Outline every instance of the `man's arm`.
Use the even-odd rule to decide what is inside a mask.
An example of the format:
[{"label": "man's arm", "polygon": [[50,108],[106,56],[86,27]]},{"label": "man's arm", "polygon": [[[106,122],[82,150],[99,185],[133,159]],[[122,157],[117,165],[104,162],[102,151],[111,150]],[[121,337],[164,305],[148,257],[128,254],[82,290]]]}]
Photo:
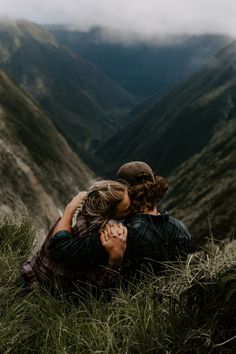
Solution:
[{"label": "man's arm", "polygon": [[107,264],[108,260],[108,255],[102,245],[100,241],[100,237],[98,233],[90,233],[86,234],[83,238],[75,238],[70,231],[65,230],[61,230],[56,233],[49,241],[48,246],[49,257],[58,262],[67,263],[71,265],[86,266],[103,265]]},{"label": "man's arm", "polygon": [[74,238],[72,232],[72,219],[76,209],[82,206],[83,201],[86,196],[86,192],[81,192],[72,199],[65,209],[63,215],[57,224],[54,229],[53,234],[48,243],[48,251],[51,258],[56,261],[64,263],[86,266],[91,266],[99,264],[106,264],[108,260],[108,256],[101,243],[99,234],[92,232],[87,233],[83,238]]},{"label": "man's arm", "polygon": [[[107,265],[112,268],[117,268],[121,262],[120,260],[124,253],[126,245],[127,230],[121,225],[105,230],[100,237],[99,233],[89,232],[82,238],[74,238],[71,229],[71,225],[73,216],[75,211],[81,203],[86,195],[84,191],[75,196],[67,206],[61,219],[56,226],[54,230],[54,236],[49,240],[48,247],[48,251],[51,258],[56,261],[71,264],[86,266],[103,265]],[[109,230],[112,235],[121,235],[122,239],[109,236]],[[104,239],[108,237],[108,242]]]},{"label": "man's arm", "polygon": [[122,280],[120,272],[122,265],[123,256],[126,248],[127,229],[120,224],[111,226],[107,225],[105,229],[101,232],[101,236],[97,233],[91,233],[80,239],[75,239],[69,231],[59,231],[50,241],[48,248],[51,257],[59,262],[72,263],[79,266],[82,265],[94,266],[89,275],[89,281],[95,286],[97,286],[102,289],[112,289],[117,288]]},{"label": "man's arm", "polygon": [[123,256],[126,248],[127,229],[121,225],[111,227],[107,226],[105,230],[101,232],[101,236],[97,233],[88,233],[82,238],[74,238],[70,231],[64,230],[59,231],[49,240],[48,251],[51,258],[59,262],[86,266],[101,265],[106,265],[110,268],[117,269],[122,265]]}]

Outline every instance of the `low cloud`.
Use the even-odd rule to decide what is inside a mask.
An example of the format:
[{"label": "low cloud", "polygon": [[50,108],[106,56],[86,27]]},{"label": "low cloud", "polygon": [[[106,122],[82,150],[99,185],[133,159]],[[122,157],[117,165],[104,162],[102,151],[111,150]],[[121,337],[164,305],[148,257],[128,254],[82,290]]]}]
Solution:
[{"label": "low cloud", "polygon": [[206,33],[229,34],[236,36],[236,23],[235,19],[236,9],[236,0],[230,0],[219,1],[213,0],[109,0],[4,0],[0,0],[0,16],[12,16],[25,19],[42,24],[56,23],[60,23],[68,24],[81,30],[87,30],[94,26],[101,26],[105,28],[112,28],[114,37],[119,32],[121,37],[130,34],[133,38],[159,36],[167,34],[175,35],[184,34],[202,34]]}]

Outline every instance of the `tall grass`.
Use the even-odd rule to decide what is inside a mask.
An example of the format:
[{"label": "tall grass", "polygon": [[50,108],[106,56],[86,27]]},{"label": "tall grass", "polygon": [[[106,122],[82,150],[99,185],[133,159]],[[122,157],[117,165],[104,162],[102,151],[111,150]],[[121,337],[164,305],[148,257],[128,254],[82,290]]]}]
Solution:
[{"label": "tall grass", "polygon": [[126,291],[120,289],[114,294],[109,302],[102,298],[96,300],[88,293],[86,298],[82,302],[75,294],[73,301],[62,296],[54,298],[44,290],[35,289],[24,297],[17,284],[20,266],[27,258],[31,251],[35,232],[30,221],[27,217],[16,220],[7,217],[1,222],[0,231],[1,254],[0,259],[0,353],[6,353],[108,353],[235,353],[236,343],[236,242],[225,244],[218,247],[211,241],[209,248],[190,256],[186,265],[182,268],[169,265],[167,274],[157,277],[150,275],[143,276],[143,281]]}]

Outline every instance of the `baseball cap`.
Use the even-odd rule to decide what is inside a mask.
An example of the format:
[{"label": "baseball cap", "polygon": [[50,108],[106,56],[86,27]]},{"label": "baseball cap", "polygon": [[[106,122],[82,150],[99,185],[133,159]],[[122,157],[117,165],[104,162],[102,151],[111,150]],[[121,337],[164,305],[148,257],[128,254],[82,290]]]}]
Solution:
[{"label": "baseball cap", "polygon": [[117,176],[119,180],[122,180],[129,183],[131,185],[135,185],[147,182],[148,181],[154,182],[155,180],[155,173],[152,169],[147,163],[140,161],[132,161],[122,165],[117,172]]}]

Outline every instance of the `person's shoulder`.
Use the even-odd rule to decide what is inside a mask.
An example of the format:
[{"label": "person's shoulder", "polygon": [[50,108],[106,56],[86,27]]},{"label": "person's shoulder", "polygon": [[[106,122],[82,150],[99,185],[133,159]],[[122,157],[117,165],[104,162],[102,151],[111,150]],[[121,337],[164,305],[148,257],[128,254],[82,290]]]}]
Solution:
[{"label": "person's shoulder", "polygon": [[191,237],[190,232],[187,227],[183,221],[178,219],[174,217],[169,215],[168,222],[172,227],[173,228],[174,228],[177,233],[186,235],[189,239]]},{"label": "person's shoulder", "polygon": [[128,226],[139,227],[143,225],[153,227],[154,224],[161,224],[169,220],[169,215],[167,211],[161,211],[160,214],[157,215],[149,214],[138,213],[132,214],[125,219],[125,226]]},{"label": "person's shoulder", "polygon": [[125,219],[124,224],[128,229],[130,228],[138,230],[141,228],[146,226],[148,222],[147,223],[147,218],[145,214],[137,213],[136,213],[129,216]]},{"label": "person's shoulder", "polygon": [[187,229],[187,228],[184,222],[181,220],[169,215],[168,221],[170,221],[168,222],[176,226],[177,227],[183,228]]}]

